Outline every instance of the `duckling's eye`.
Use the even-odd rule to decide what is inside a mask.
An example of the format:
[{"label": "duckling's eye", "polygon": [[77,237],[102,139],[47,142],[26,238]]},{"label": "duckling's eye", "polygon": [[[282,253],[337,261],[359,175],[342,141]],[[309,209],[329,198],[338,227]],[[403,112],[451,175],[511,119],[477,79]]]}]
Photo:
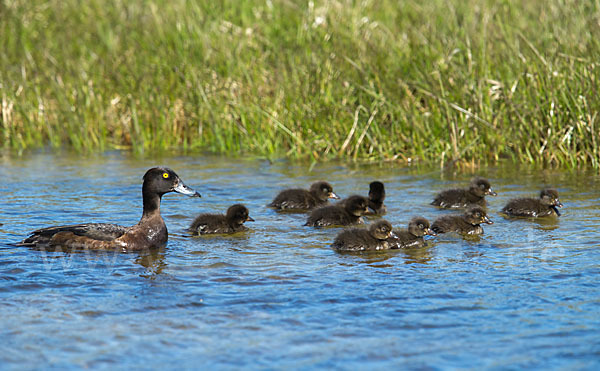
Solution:
[{"label": "duckling's eye", "polygon": [[422,229],[423,227],[424,229],[424,225],[422,224],[418,224],[418,228]]},{"label": "duckling's eye", "polygon": [[164,179],[168,179],[169,178],[169,174],[166,172],[165,171],[162,175]]}]

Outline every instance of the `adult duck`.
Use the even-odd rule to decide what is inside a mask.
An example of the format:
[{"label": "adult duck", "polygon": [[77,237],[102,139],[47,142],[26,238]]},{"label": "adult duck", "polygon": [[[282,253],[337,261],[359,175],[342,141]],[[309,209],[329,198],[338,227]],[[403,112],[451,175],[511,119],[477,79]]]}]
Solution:
[{"label": "adult duck", "polygon": [[168,238],[168,231],[160,212],[160,203],[163,195],[170,192],[175,192],[190,196],[200,197],[200,194],[187,186],[183,182],[173,170],[165,167],[155,167],[147,171],[143,178],[142,192],[143,200],[143,211],[141,219],[137,224],[130,227],[126,227],[114,224],[94,223],[50,227],[33,231],[29,237],[17,244],[21,246],[28,246],[46,250],[75,249],[132,251],[166,246]]}]

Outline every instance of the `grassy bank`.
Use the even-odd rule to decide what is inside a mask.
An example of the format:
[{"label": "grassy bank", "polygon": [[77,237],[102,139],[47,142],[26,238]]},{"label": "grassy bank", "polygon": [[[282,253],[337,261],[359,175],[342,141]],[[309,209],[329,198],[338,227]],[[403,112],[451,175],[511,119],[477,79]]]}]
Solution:
[{"label": "grassy bank", "polygon": [[599,143],[600,1],[395,0],[335,1],[256,0],[252,1],[118,0],[0,0],[0,85],[1,104],[0,146],[13,149],[25,149],[48,145],[86,151],[126,148],[141,152],[161,149],[200,150],[228,153],[248,152],[272,157],[389,159],[468,163],[491,162],[501,158],[536,164],[600,167]]}]

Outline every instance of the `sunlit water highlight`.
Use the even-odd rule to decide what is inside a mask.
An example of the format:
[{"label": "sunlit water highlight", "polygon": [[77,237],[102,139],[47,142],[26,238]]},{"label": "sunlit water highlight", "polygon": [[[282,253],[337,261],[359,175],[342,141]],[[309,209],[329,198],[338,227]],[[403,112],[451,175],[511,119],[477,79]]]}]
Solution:
[{"label": "sunlit water highlight", "polygon": [[[329,180],[338,194],[345,196],[356,193],[366,195],[369,181],[377,179],[386,183],[388,218],[396,228],[405,228],[412,216],[422,215],[431,220],[448,212],[428,206],[436,192],[448,187],[465,186],[473,174],[448,174],[433,170],[377,165],[329,164],[313,166],[248,159],[209,157],[165,157],[141,161],[112,153],[97,158],[39,155],[0,158],[4,180],[0,185],[2,204],[0,235],[0,368],[83,367],[292,368],[388,368],[401,366],[415,368],[593,368],[600,364],[600,235],[599,231],[600,179],[596,173],[539,171],[507,167],[480,170],[478,174],[489,178],[499,197],[489,198],[489,213],[495,224],[484,227],[486,235],[475,241],[449,235],[431,239],[427,248],[369,254],[342,255],[329,248],[339,229],[304,228],[305,214],[278,214],[265,206],[280,189],[290,186],[307,187],[313,180]],[[150,253],[48,253],[11,245],[39,227],[92,221],[134,225],[141,215],[141,178],[147,168],[160,164],[173,168],[187,184],[203,194],[200,200],[173,194],[165,195],[161,208],[170,233],[168,248]],[[184,231],[199,212],[223,212],[232,203],[245,203],[256,222],[247,224],[252,230],[230,237],[188,237]],[[564,206],[561,218],[544,221],[506,220],[497,213],[509,198],[536,195],[547,184],[558,188]]]}]

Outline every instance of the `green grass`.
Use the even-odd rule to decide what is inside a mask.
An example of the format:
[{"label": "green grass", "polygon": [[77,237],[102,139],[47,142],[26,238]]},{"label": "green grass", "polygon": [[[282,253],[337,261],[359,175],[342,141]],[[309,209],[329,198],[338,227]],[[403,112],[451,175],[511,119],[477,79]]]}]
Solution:
[{"label": "green grass", "polygon": [[410,161],[470,165],[506,159],[543,166],[600,167],[599,145],[600,1],[556,0],[428,0],[325,0],[321,1],[257,0],[186,1],[182,0],[0,0],[0,147],[20,151],[48,145],[92,152],[124,147],[140,154],[159,150],[198,151],[324,160],[334,158]]}]

